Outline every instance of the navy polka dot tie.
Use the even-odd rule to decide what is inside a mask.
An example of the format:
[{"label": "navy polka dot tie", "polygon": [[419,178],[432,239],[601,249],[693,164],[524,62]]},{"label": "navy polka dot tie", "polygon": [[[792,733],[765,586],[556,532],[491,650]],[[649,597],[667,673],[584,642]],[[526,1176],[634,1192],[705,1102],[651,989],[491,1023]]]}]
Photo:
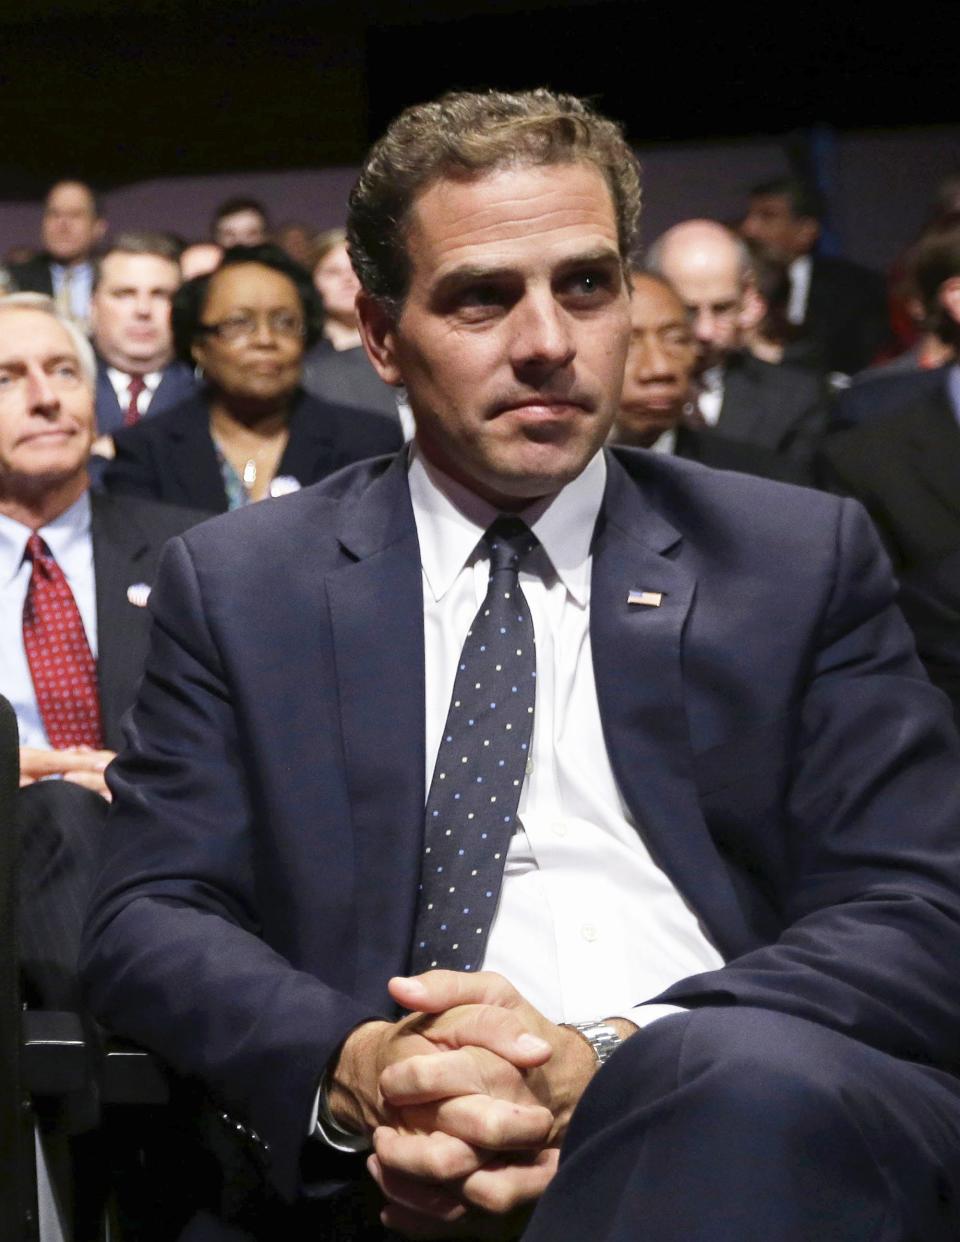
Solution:
[{"label": "navy polka dot tie", "polygon": [[410,972],[439,968],[469,971],[479,969],[498,900],[506,851],[517,823],[516,814],[528,759],[534,715],[536,666],[533,623],[517,577],[522,558],[538,545],[535,536],[521,519],[501,515],[483,536],[491,560],[488,591],[467,635],[458,665],[451,702],[427,802],[420,890]]}]

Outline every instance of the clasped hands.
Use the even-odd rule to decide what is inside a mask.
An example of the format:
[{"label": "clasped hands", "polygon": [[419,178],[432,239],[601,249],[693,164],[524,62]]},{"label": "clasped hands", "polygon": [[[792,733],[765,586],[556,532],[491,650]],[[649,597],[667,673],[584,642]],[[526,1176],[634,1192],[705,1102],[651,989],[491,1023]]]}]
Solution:
[{"label": "clasped hands", "polygon": [[84,746],[59,750],[43,748],[20,746],[20,787],[54,776],[81,785],[99,794],[109,802],[111,796],[105,782],[104,771],[115,756],[114,752],[107,750],[99,750]]},{"label": "clasped hands", "polygon": [[556,1170],[559,1148],[574,1109],[597,1066],[593,1051],[576,1032],[548,1021],[499,974],[432,971],[414,978],[394,978],[389,985],[390,995],[412,1014],[395,1023],[371,1022],[358,1027],[346,1040],[331,1079],[328,1102],[336,1120],[349,1129],[371,1133],[374,1149],[367,1166],[387,1200],[381,1219],[387,1227],[416,1238],[515,1236]]}]

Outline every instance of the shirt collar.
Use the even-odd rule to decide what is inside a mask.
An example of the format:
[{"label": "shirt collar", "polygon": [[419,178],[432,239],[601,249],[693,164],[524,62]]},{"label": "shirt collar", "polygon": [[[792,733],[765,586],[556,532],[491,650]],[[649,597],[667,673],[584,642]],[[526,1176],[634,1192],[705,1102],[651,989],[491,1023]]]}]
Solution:
[{"label": "shirt collar", "polygon": [[[414,443],[410,455],[409,482],[424,574],[434,599],[441,600],[474,553],[481,537],[500,511],[427,461]],[[583,607],[589,599],[590,547],[606,484],[607,465],[602,451],[598,451],[580,474],[553,497],[540,499],[518,514],[530,525],[557,577],[576,602]]]},{"label": "shirt collar", "polygon": [[[127,394],[133,379],[135,375],[108,365],[107,373],[113,387],[118,396]],[[161,377],[161,371],[154,371],[140,375],[148,391],[153,392],[159,384]]]},{"label": "shirt collar", "polygon": [[[55,560],[62,566],[77,546],[90,536],[91,514],[89,493],[85,491],[82,496],[67,509],[38,531],[50,550]],[[30,528],[5,515],[0,514],[0,589],[9,585],[19,571],[23,561],[27,542],[32,532]]]}]

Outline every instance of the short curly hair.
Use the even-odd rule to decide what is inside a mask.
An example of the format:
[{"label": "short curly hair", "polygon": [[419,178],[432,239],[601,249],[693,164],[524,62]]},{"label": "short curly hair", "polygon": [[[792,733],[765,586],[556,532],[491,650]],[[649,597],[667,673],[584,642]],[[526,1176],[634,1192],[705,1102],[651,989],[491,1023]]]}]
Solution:
[{"label": "short curly hair", "polygon": [[398,317],[408,290],[410,272],[406,245],[410,211],[416,197],[439,178],[471,180],[501,168],[591,162],[602,174],[610,190],[616,216],[620,252],[625,261],[636,245],[641,202],[640,167],[618,124],[598,114],[583,100],[543,88],[521,92],[453,92],[435,101],[410,107],[397,117],[368,154],[349,199],[347,234],[351,260],[363,289]]}]

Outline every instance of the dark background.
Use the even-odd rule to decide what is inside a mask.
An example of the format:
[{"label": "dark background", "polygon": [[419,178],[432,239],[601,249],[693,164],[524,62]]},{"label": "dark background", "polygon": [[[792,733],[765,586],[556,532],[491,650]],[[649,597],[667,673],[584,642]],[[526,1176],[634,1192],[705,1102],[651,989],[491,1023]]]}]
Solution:
[{"label": "dark background", "polygon": [[957,63],[960,5],[955,1],[898,7],[897,20],[878,18],[878,5],[800,3],[704,10],[675,3],[508,0],[337,1],[312,0],[83,0],[0,0],[0,199],[38,198],[52,178],[76,174],[104,189],[151,177],[355,164],[390,117],[406,104],[450,87],[549,85],[594,97],[602,110],[623,120],[635,145],[751,135],[778,135],[820,124],[851,130],[960,121]]}]

